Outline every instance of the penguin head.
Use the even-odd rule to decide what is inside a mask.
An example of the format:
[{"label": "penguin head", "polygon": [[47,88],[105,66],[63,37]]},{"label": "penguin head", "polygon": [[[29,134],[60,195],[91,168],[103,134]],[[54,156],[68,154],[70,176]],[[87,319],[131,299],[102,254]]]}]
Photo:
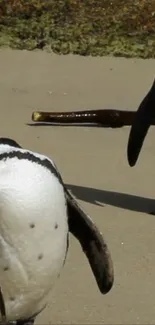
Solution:
[{"label": "penguin head", "polygon": [[145,138],[150,126],[155,118],[155,81],[154,79],[153,85],[140,104],[136,113],[135,112],[135,117],[132,125],[131,128],[128,141],[127,154],[128,162],[131,167],[133,167],[136,163],[138,158]]}]

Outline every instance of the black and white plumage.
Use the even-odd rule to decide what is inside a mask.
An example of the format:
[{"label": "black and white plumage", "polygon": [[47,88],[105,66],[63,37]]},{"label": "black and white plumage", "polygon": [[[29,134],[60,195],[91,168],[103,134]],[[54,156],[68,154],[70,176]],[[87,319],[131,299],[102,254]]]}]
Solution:
[{"label": "black and white plumage", "polygon": [[47,302],[47,297],[53,286],[65,262],[69,240],[68,236],[69,230],[79,241],[81,246],[87,257],[101,293],[106,294],[112,287],[114,278],[113,271],[113,264],[106,244],[101,234],[90,218],[81,209],[65,186],[54,162],[47,157],[43,155],[21,148],[14,140],[6,138],[0,138],[0,290],[0,307],[1,315],[0,320],[4,321],[8,324],[15,324],[19,325],[33,323],[37,314],[43,310]]},{"label": "black and white plumage", "polygon": [[127,155],[129,164],[132,168],[136,163],[138,158],[145,138],[151,124],[155,117],[155,79],[154,81],[151,88],[142,101],[139,106],[137,111],[135,115],[134,121],[131,128],[129,136],[127,151]]}]

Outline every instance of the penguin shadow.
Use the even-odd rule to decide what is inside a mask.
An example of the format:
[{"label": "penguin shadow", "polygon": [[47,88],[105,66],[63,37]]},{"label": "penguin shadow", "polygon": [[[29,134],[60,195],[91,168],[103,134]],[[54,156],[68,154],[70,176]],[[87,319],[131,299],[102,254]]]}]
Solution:
[{"label": "penguin shadow", "polygon": [[66,185],[66,186],[71,193],[78,199],[86,202],[100,206],[109,205],[128,210],[145,213],[155,215],[155,200],[150,198],[147,198],[129,194],[122,193],[111,191],[103,190],[92,188],[67,184]]}]

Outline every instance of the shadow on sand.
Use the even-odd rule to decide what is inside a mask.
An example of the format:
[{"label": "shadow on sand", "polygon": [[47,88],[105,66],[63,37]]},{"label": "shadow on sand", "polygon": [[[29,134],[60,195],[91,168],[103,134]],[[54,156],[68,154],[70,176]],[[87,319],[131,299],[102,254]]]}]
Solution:
[{"label": "shadow on sand", "polygon": [[102,190],[86,187],[79,186],[68,184],[66,184],[67,187],[77,199],[97,205],[101,205],[100,206],[105,204],[129,210],[134,211],[152,214],[154,215],[155,209],[155,200],[153,199],[138,196],[110,191]]}]

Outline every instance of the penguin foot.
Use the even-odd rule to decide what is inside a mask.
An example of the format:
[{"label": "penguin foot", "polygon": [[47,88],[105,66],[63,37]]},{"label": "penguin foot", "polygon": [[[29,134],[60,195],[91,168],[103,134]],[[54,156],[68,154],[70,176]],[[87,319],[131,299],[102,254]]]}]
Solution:
[{"label": "penguin foot", "polygon": [[14,321],[6,322],[2,322],[1,325],[33,325],[35,320],[36,319],[30,319],[28,320],[22,320]]},{"label": "penguin foot", "polygon": [[151,215],[154,215],[155,217],[155,211],[147,212]]},{"label": "penguin foot", "polygon": [[35,320],[33,317],[32,319],[24,320],[18,320],[16,323],[16,325],[33,325]]}]

